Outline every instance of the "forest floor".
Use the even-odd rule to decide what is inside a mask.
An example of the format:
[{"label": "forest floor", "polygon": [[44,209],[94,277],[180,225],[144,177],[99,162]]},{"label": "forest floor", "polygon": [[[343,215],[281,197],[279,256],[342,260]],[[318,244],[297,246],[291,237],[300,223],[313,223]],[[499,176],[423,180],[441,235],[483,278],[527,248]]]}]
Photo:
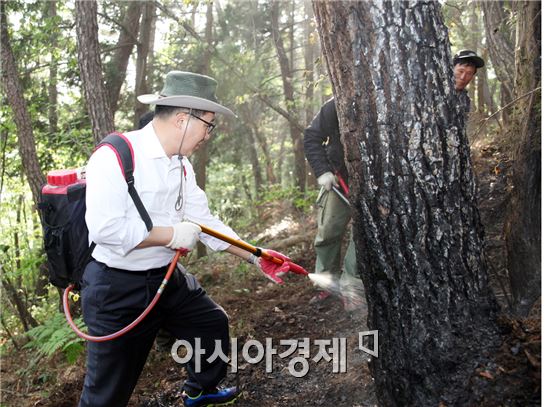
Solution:
[{"label": "forest floor", "polygon": [[[283,286],[278,286],[249,271],[253,268],[239,264],[232,256],[215,255],[206,260],[190,260],[189,270],[196,274],[213,299],[225,308],[230,317],[231,336],[237,339],[239,349],[238,376],[230,372],[225,385],[239,385],[242,393],[237,406],[375,406],[377,401],[368,365],[370,355],[359,349],[359,333],[367,330],[365,313],[348,314],[338,298],[334,297],[319,305],[309,305],[309,299],[317,292],[308,279],[292,274]],[[512,319],[503,315],[499,321],[506,338],[491,363],[477,369],[472,380],[483,381],[486,392],[478,405],[493,406],[521,406],[540,405],[541,338],[540,323],[540,306],[525,320]],[[471,144],[480,195],[479,205],[486,230],[487,252],[493,286],[503,310],[508,306],[509,290],[506,281],[502,229],[509,188],[508,175],[511,163],[506,150],[491,139],[482,139]],[[26,378],[14,373],[27,365],[29,356],[16,352],[3,358],[1,369],[2,377],[2,406],[76,406],[81,389],[85,370],[83,358],[70,367],[61,358],[45,361]],[[181,406],[179,391],[185,370],[171,358],[169,349],[154,347],[129,404],[133,406]],[[314,215],[301,214],[288,207],[261,208],[265,218],[259,223],[272,226],[259,244],[270,248],[270,243],[296,235],[305,236],[302,242],[281,250],[309,270],[313,270],[314,253],[311,244],[315,231]],[[322,360],[316,363],[312,359],[319,351],[318,340],[346,339],[346,371],[335,373],[333,362]],[[291,361],[297,353],[282,358],[282,352],[289,347],[282,340],[297,340],[303,345],[303,338],[310,338],[309,372],[303,377],[294,377],[292,367],[301,370],[302,364],[292,365]],[[266,372],[266,358],[255,364],[244,361],[242,347],[247,340],[255,339],[265,348],[269,337],[278,353],[272,357],[272,372]],[[242,237],[256,241],[257,234]]]}]

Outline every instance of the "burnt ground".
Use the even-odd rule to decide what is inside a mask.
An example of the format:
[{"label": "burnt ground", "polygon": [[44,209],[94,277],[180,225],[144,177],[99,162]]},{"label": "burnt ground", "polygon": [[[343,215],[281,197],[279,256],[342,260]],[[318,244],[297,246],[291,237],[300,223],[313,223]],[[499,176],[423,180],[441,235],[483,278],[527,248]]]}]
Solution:
[{"label": "burnt ground", "polygon": [[[358,349],[359,332],[368,331],[365,315],[348,315],[338,299],[333,298],[320,305],[313,306],[308,303],[315,291],[309,280],[298,276],[290,276],[283,287],[269,282],[247,265],[240,265],[232,256],[215,255],[206,260],[190,260],[189,269],[196,274],[211,296],[224,307],[230,317],[231,336],[237,339],[239,359],[239,374],[229,373],[225,385],[239,385],[242,393],[237,406],[375,406],[377,402],[368,366],[369,355]],[[472,151],[480,195],[479,205],[485,229],[492,286],[504,312],[499,321],[505,339],[492,362],[477,368],[472,377],[476,388],[484,388],[483,406],[523,406],[540,405],[541,344],[540,307],[527,319],[520,320],[505,316],[509,299],[502,229],[510,186],[508,180],[511,163],[506,150],[493,140],[485,139],[474,141]],[[2,406],[73,406],[77,404],[84,375],[84,358],[69,368],[60,357],[43,362],[26,377],[15,374],[29,362],[25,354],[16,351],[2,360]],[[182,406],[178,394],[181,381],[186,375],[182,366],[174,362],[166,348],[154,348],[130,402],[130,406]],[[304,236],[301,242],[280,250],[308,269],[313,270],[313,252],[311,244],[315,229],[314,216],[295,213],[290,207],[261,208],[265,218],[261,223],[274,225],[271,236],[265,236],[260,244],[266,246],[292,235]],[[311,361],[319,350],[314,341],[346,338],[346,373],[333,373],[333,361]],[[303,377],[294,377],[290,370],[291,360],[299,354],[295,353],[283,359],[279,356],[287,348],[280,340],[310,338],[309,372]],[[242,347],[247,340],[256,339],[265,349],[267,338],[271,338],[277,354],[272,357],[273,367],[272,372],[266,372],[266,358],[255,365],[244,360]],[[283,230],[278,232],[274,220],[285,218]],[[254,239],[253,235],[244,238]]]}]

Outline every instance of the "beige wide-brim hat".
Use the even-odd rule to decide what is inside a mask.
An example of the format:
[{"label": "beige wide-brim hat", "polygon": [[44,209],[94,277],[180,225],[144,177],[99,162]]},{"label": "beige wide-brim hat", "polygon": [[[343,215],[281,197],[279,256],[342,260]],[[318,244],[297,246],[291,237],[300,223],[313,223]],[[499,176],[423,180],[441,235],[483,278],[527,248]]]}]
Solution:
[{"label": "beige wide-brim hat", "polygon": [[166,75],[164,86],[160,94],[147,94],[138,96],[138,100],[143,104],[174,106],[202,110],[226,115],[232,117],[237,116],[229,109],[220,104],[215,94],[217,86],[217,80],[207,76],[189,72],[177,71],[171,71]]}]

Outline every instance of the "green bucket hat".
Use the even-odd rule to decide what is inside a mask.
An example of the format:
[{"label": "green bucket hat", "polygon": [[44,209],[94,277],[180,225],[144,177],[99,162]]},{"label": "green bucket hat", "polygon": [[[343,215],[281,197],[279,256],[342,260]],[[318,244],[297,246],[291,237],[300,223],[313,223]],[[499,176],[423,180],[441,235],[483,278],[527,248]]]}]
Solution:
[{"label": "green bucket hat", "polygon": [[197,109],[207,111],[213,112],[235,117],[235,114],[229,109],[219,104],[215,94],[217,86],[217,80],[207,76],[189,72],[177,71],[171,71],[166,75],[164,86],[160,94],[147,94],[138,96],[138,100],[142,103],[147,104],[173,106]]}]

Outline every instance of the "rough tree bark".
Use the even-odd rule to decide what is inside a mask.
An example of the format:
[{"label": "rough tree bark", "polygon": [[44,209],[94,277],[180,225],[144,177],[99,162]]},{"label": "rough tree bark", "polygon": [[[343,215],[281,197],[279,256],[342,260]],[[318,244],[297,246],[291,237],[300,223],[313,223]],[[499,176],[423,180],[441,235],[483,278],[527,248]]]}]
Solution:
[{"label": "rough tree bark", "polygon": [[141,13],[141,3],[137,1],[128,2],[125,13],[115,51],[112,59],[106,68],[107,87],[109,96],[109,102],[113,116],[117,109],[120,91],[126,77],[128,62],[134,46],[137,42],[137,38],[139,26],[139,21]]},{"label": "rough tree bark", "polygon": [[32,126],[32,121],[28,110],[26,101],[24,97],[23,88],[18,75],[17,66],[10,43],[5,6],[5,2],[0,2],[0,29],[1,75],[2,84],[6,97],[7,102],[12,110],[18,133],[18,145],[22,163],[23,171],[26,177],[30,187],[35,205],[39,203],[41,187],[45,184],[45,178],[40,167],[36,149]]},{"label": "rough tree bark", "polygon": [[[292,72],[290,62],[285,50],[279,26],[279,1],[273,1],[271,5],[271,33],[276,49],[281,72],[286,109],[292,117],[297,117],[296,104],[292,82]],[[305,191],[306,171],[306,165],[302,133],[302,129],[289,122],[290,130],[290,135],[293,143],[294,163],[294,174],[295,184],[301,191]]]},{"label": "rough tree bark", "polygon": [[[304,58],[305,72],[303,78],[305,82],[305,123],[310,124],[314,117],[314,77],[314,54],[315,50],[314,41],[314,35],[315,31],[314,18],[312,6],[310,2],[305,2],[304,7],[305,9],[303,27],[304,33]],[[317,185],[316,178],[308,163],[306,166],[306,184],[309,189],[316,189]]]},{"label": "rough tree bark", "polygon": [[368,326],[379,331],[379,357],[373,359],[372,371],[380,404],[386,406],[475,405],[477,394],[470,378],[474,368],[484,363],[486,352],[493,350],[499,340],[495,319],[498,308],[488,285],[487,268],[483,253],[482,227],[476,204],[476,192],[468,142],[452,81],[451,56],[447,30],[443,23],[439,3],[430,1],[404,2],[345,2],[313,2],[321,39],[335,94],[342,138],[350,177],[359,271],[365,284],[369,309]]},{"label": "rough tree bark", "polygon": [[[514,108],[511,119],[512,127],[517,147],[515,154],[512,180],[514,188],[511,197],[509,213],[505,226],[505,233],[508,269],[511,280],[511,287],[514,299],[515,311],[522,316],[526,315],[541,293],[541,94],[539,90],[526,98],[521,99]],[[516,61],[515,98],[541,86],[541,3],[536,1],[518,2]]]},{"label": "rough tree bark", "polygon": [[[136,96],[150,93],[147,77],[148,73],[148,61],[150,53],[153,48],[153,44],[151,40],[154,35],[155,19],[156,9],[155,2],[150,1],[144,2],[137,2],[143,10],[142,15],[139,32],[139,41],[137,45],[136,67],[135,90]],[[140,117],[149,110],[149,106],[141,103],[136,98],[134,106],[134,127],[137,129]]]},{"label": "rough tree bark", "polygon": [[115,129],[114,122],[114,118],[109,101],[108,93],[103,79],[102,62],[101,64],[98,36],[97,9],[97,2],[94,0],[77,0],[75,10],[78,51],[78,62],[82,80],[82,85],[86,101],[87,108],[91,121],[93,137],[96,143],[100,142],[103,138]]},{"label": "rough tree bark", "polygon": [[[514,79],[514,49],[515,35],[513,30],[508,26],[510,17],[506,12],[504,5],[504,1],[498,1],[491,0],[481,2],[484,22],[487,47],[492,65],[501,85],[500,94],[500,105],[504,106],[509,103],[512,99]],[[508,111],[506,108],[502,113],[504,123],[508,123]]]}]

